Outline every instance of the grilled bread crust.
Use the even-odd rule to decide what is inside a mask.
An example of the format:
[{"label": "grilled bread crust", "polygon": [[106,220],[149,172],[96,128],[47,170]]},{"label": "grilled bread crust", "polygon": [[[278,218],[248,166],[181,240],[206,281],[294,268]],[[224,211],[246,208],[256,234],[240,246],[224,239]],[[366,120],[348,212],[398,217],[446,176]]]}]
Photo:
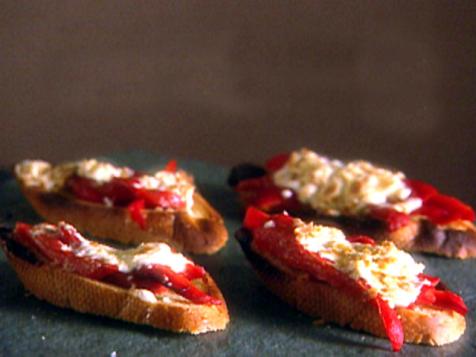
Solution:
[{"label": "grilled bread crust", "polygon": [[[363,300],[357,299],[324,282],[313,279],[309,274],[290,269],[268,257],[264,257],[253,251],[250,245],[251,238],[246,230],[241,230],[236,234],[246,256],[259,277],[268,289],[288,304],[312,317],[319,318],[343,326],[349,326],[354,329],[361,330],[380,337],[387,337],[378,312],[377,307]],[[432,307],[419,307],[414,309],[402,308],[396,309],[403,327],[405,342],[439,346],[455,341],[464,333],[466,325],[465,318],[456,312]]]},{"label": "grilled bread crust", "polygon": [[8,260],[26,289],[38,298],[63,308],[70,308],[79,312],[104,316],[172,331],[197,334],[225,329],[229,321],[227,306],[220,291],[211,277],[207,274],[204,278],[206,293],[224,302],[220,305],[201,305],[192,303],[178,295],[173,293],[164,298],[158,297],[156,302],[152,302],[140,297],[138,289],[126,289],[80,276],[46,264],[39,265],[30,263],[5,250]]},{"label": "grilled bread crust", "polygon": [[39,215],[49,222],[65,221],[75,226],[79,231],[88,232],[96,237],[110,239],[129,244],[138,244],[144,242],[166,242],[178,250],[196,254],[211,254],[216,252],[226,244],[228,238],[228,234],[221,216],[198,192],[194,194],[194,204],[191,212],[179,210],[151,209],[145,209],[147,229],[141,229],[137,223],[131,220],[127,208],[121,207],[109,207],[105,205],[79,200],[73,196],[64,192],[49,192],[25,185],[18,179],[21,188],[24,195]]}]

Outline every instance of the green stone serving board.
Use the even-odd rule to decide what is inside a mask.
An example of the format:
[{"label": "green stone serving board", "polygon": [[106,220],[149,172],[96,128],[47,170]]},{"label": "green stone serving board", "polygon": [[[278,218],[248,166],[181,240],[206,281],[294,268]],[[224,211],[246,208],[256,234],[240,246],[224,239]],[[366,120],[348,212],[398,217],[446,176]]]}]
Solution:
[{"label": "green stone serving board", "polygon": [[[227,168],[194,161],[179,160],[179,165],[193,174],[200,191],[223,215],[231,238],[225,249],[212,256],[195,256],[195,261],[205,267],[215,279],[226,299],[230,311],[231,321],[226,331],[195,336],[171,333],[147,327],[58,308],[27,294],[6,261],[4,255],[0,253],[0,356],[210,356],[320,355],[357,356],[392,355],[388,341],[336,326],[313,324],[313,320],[291,308],[268,292],[260,283],[246,260],[233,236],[240,223],[240,210],[233,193],[226,185]],[[475,308],[476,304],[476,260],[460,261],[428,256],[416,255],[416,259],[426,264],[428,273],[440,276],[452,289],[463,296],[469,308],[467,331],[458,342],[438,348],[405,344],[400,354],[412,356],[476,356]],[[40,220],[20,193],[19,188],[10,175],[0,171],[0,220],[8,222],[19,220],[35,223]],[[153,170],[162,166],[168,158],[155,156],[149,153],[133,151],[106,157],[116,163],[127,165],[140,170]]]}]

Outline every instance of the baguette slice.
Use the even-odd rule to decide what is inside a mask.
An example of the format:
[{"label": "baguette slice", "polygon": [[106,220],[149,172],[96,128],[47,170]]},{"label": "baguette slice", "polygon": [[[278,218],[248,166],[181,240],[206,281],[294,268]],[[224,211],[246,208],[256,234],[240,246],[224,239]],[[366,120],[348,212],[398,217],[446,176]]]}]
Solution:
[{"label": "baguette slice", "polygon": [[196,190],[193,195],[193,205],[190,210],[181,209],[177,210],[157,208],[153,209],[144,209],[147,228],[143,229],[131,219],[128,209],[124,207],[110,206],[78,199],[64,189],[51,191],[29,184],[28,180],[16,169],[16,178],[24,195],[39,215],[49,222],[57,222],[63,220],[71,223],[81,231],[86,232],[99,238],[111,239],[128,244],[138,244],[144,242],[165,242],[173,246],[178,250],[194,254],[213,254],[223,247],[227,242],[228,234],[221,216]]},{"label": "baguette slice", "polygon": [[[429,253],[452,258],[464,259],[476,257],[476,227],[471,220],[458,220],[445,224],[435,224],[423,216],[411,216],[408,224],[396,229],[390,230],[385,222],[370,216],[343,215],[335,216],[328,215],[298,201],[295,195],[288,199],[280,197],[285,191],[290,192],[284,188],[278,187],[272,183],[272,173],[276,166],[270,172],[270,167],[283,164],[286,156],[279,156],[267,162],[266,168],[252,164],[243,164],[235,166],[231,171],[227,182],[239,193],[241,202],[246,207],[253,205],[271,213],[277,213],[285,210],[294,216],[317,223],[335,226],[349,234],[358,234],[369,235],[380,241],[387,240],[393,241],[398,247],[407,251]],[[261,178],[269,178],[272,187],[267,187],[263,190],[252,187],[244,192],[240,192],[239,183]],[[257,197],[263,192],[270,197]]]},{"label": "baguette slice", "polygon": [[197,334],[225,329],[229,321],[227,306],[219,289],[208,273],[204,276],[202,289],[209,295],[222,301],[221,305],[204,305],[193,303],[179,295],[172,292],[158,296],[155,302],[149,300],[142,289],[127,289],[81,276],[47,264],[41,263],[22,246],[8,239],[5,229],[1,233],[3,238],[2,247],[10,264],[26,289],[39,299],[60,307],[72,309],[79,312],[93,314],[150,326],[161,329],[184,333]]},{"label": "baguette slice", "polygon": [[[384,326],[377,307],[367,301],[355,297],[323,281],[318,280],[306,272],[294,269],[285,265],[272,256],[258,252],[254,249],[252,243],[253,239],[252,232],[242,227],[235,235],[241,246],[247,258],[260,279],[269,290],[290,305],[312,317],[319,318],[343,326],[349,326],[354,329],[364,331],[376,336],[383,337],[387,336]],[[403,330],[405,342],[438,346],[456,341],[464,333],[466,325],[465,318],[460,314],[452,310],[425,305],[420,305],[412,309],[399,307],[395,309],[401,323]]]}]

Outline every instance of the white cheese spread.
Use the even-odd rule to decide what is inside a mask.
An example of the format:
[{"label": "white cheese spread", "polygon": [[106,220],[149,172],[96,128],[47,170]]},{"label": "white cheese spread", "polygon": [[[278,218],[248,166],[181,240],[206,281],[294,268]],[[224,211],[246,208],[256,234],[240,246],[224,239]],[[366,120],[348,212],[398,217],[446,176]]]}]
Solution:
[{"label": "white cheese spread", "polygon": [[346,274],[355,280],[362,279],[369,285],[371,294],[378,294],[393,308],[397,306],[406,307],[417,299],[423,285],[428,284],[426,280],[422,280],[417,276],[424,271],[424,265],[414,261],[411,255],[397,248],[392,242],[386,241],[381,244],[372,245],[360,243],[352,243],[347,240],[343,232],[336,228],[317,225],[295,219],[295,232],[297,241],[309,252],[318,253],[321,257],[330,261],[336,269]]},{"label": "white cheese spread", "polygon": [[273,180],[277,186],[295,191],[299,200],[319,211],[331,215],[355,215],[366,213],[371,206],[381,206],[390,207],[400,212],[409,213],[420,207],[422,203],[420,199],[410,197],[412,191],[405,183],[405,175],[400,172],[396,172],[373,165],[366,161],[354,161],[346,163],[321,156],[308,149],[302,149],[292,153],[284,166],[273,174]]},{"label": "white cheese spread", "polygon": [[76,162],[76,172],[79,176],[93,180],[99,183],[103,183],[108,182],[114,178],[128,178],[132,176],[134,172],[130,168],[124,167],[119,167],[106,162],[101,162],[94,159],[87,159]]}]

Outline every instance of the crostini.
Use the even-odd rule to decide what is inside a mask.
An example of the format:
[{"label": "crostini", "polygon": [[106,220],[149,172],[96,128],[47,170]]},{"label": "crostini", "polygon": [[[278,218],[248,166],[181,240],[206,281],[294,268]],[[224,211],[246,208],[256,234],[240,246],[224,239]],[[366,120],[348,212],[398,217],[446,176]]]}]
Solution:
[{"label": "crostini", "polygon": [[476,228],[474,224],[475,214],[472,208],[453,197],[442,194],[429,184],[420,181],[407,179],[403,173],[382,168],[365,161],[354,161],[346,163],[336,160],[332,160],[307,149],[301,149],[288,154],[279,155],[268,161],[264,167],[248,164],[239,165],[233,168],[228,181],[237,193],[245,206],[251,205],[268,212],[276,213],[285,210],[300,218],[338,227],[348,233],[369,235],[378,240],[392,240],[399,248],[410,251],[431,253],[449,257],[464,259],[476,256]]},{"label": "crostini", "polygon": [[284,214],[269,215],[252,207],[247,210],[242,229],[235,234],[245,254],[263,282],[270,290],[286,302],[310,316],[322,318],[326,321],[364,331],[390,340],[393,350],[400,350],[404,341],[417,344],[442,345],[455,341],[464,333],[466,324],[465,319],[467,308],[462,298],[444,287],[437,278],[423,274],[424,265],[416,263],[409,254],[399,249],[389,240],[378,245],[368,236],[347,236],[337,228],[307,223]]},{"label": "crostini", "polygon": [[81,232],[88,232],[97,237],[117,240],[124,243],[138,244],[144,242],[164,241],[181,251],[200,254],[212,254],[224,246],[228,238],[228,234],[221,216],[197,191],[192,177],[178,169],[175,161],[169,162],[164,169],[150,175],[132,170],[131,168],[115,166],[110,163],[89,159],[54,166],[47,162],[38,160],[26,160],[15,165],[15,175],[25,196],[37,212],[46,220],[53,223],[63,220],[71,223]]},{"label": "crostini", "polygon": [[26,289],[38,298],[64,308],[70,308],[80,312],[101,315],[167,330],[196,334],[224,329],[229,321],[227,306],[220,291],[211,277],[203,268],[169,247],[166,243],[144,243],[135,248],[124,250],[115,248],[86,239],[72,226],[61,221],[58,225],[44,223],[31,226],[24,223],[17,223],[14,228],[0,228],[0,242],[8,260]]}]

